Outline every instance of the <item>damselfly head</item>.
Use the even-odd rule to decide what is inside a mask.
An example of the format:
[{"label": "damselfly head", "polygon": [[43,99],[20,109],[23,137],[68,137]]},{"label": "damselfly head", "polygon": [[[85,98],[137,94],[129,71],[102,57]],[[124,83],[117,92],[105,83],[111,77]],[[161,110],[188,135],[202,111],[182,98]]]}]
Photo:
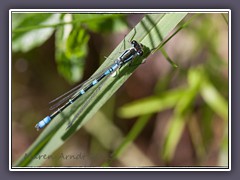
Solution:
[{"label": "damselfly head", "polygon": [[134,41],[131,41],[132,46],[136,49],[138,55],[141,56],[143,55],[143,45],[142,44],[137,42],[138,41],[132,40]]}]

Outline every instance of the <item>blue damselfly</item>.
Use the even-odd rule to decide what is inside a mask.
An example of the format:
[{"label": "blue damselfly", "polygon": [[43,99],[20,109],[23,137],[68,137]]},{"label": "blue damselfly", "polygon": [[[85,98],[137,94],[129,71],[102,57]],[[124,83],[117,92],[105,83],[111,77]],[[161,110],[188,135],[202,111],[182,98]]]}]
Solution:
[{"label": "blue damselfly", "polygon": [[[51,102],[54,102],[59,101],[49,109],[54,109],[58,107],[60,107],[58,109],[54,111],[51,115],[47,116],[42,120],[36,124],[35,128],[38,130],[44,128],[49,122],[66,108],[83,95],[94,86],[104,81],[102,80],[111,75],[112,75],[118,70],[125,64],[133,61],[133,59],[137,56],[142,56],[143,54],[143,45],[134,40],[131,41],[131,46],[130,48],[125,50],[113,63],[102,72],[95,75],[66,93]],[[74,119],[69,123],[68,128],[72,125],[76,118],[72,118]],[[82,106],[83,106],[83,108],[86,106],[88,102],[85,102]],[[79,111],[76,116],[81,113]],[[63,105],[61,104],[66,103]]]}]

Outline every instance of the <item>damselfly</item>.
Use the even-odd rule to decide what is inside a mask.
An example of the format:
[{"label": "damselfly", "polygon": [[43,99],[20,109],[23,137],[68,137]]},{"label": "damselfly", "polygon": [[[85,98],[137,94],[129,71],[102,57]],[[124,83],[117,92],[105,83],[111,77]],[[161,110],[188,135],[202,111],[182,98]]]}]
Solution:
[{"label": "damselfly", "polygon": [[[83,95],[93,87],[102,82],[104,78],[105,79],[111,75],[112,75],[125,64],[133,61],[133,59],[137,56],[142,56],[143,54],[143,45],[134,40],[131,41],[131,46],[130,48],[125,50],[114,62],[101,73],[99,73],[88,79],[88,80],[77,86],[70,91],[64,94],[58,98],[54,100],[54,102],[58,100],[59,100],[59,102],[53,106],[52,105],[51,109],[56,109],[54,108],[59,107],[57,110],[56,110],[50,115],[46,117],[42,120],[36,124],[35,128],[38,130],[44,128],[49,122],[66,108],[69,106],[80,97]],[[80,110],[75,117],[77,117],[85,106],[86,106],[88,102],[85,102],[82,106],[84,107],[80,109]],[[72,118],[74,119],[69,123],[68,128],[72,125],[76,118]],[[61,104],[65,103],[64,105]],[[58,106],[62,105],[61,107]]]}]

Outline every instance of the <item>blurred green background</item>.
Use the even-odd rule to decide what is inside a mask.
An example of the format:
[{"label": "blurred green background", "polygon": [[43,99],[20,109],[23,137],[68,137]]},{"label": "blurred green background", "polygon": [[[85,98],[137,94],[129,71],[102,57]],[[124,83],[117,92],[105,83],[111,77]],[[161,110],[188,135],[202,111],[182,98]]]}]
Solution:
[{"label": "blurred green background", "polygon": [[[214,13],[189,13],[169,36],[170,38],[162,48],[149,57],[123,85],[108,101],[88,123],[70,138],[66,142],[66,143],[52,155],[65,158],[48,158],[42,166],[162,166],[228,166],[228,96],[229,92],[228,81],[228,14]],[[55,98],[91,76],[105,59],[131,29],[143,18],[145,14],[85,14],[31,13],[12,13],[12,162],[16,161],[34,141],[39,134],[34,127],[36,123],[50,113],[48,103]],[[75,155],[79,158],[67,158],[67,156]]]}]

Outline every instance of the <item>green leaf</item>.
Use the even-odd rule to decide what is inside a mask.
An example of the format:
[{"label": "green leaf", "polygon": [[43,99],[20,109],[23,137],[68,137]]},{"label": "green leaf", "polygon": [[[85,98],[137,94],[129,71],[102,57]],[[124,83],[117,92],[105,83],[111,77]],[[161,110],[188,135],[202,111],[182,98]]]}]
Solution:
[{"label": "green leaf", "polygon": [[56,33],[56,59],[59,73],[67,80],[71,83],[76,83],[82,78],[84,70],[85,60],[88,53],[88,47],[89,35],[87,31],[89,29],[95,32],[108,32],[113,31],[117,29],[118,31],[123,29],[127,27],[126,23],[123,19],[122,15],[100,14],[63,14],[59,24],[63,24],[60,26],[58,26]]},{"label": "green leaf", "polygon": [[151,115],[146,115],[138,118],[138,119],[127,135],[122,142],[114,152],[113,152],[111,160],[113,160],[119,157],[128,146],[130,144],[137,138],[140,133],[144,128],[147,123],[151,117]]},{"label": "green leaf", "polygon": [[197,68],[195,69],[191,69],[188,74],[188,87],[179,100],[176,105],[173,116],[170,121],[168,125],[167,133],[165,137],[163,150],[162,152],[162,156],[165,161],[168,162],[172,159],[176,149],[178,143],[180,139],[187,121],[189,115],[193,108],[192,104],[194,103],[195,98],[199,93],[201,85],[203,78],[202,79],[203,73],[201,68]]},{"label": "green leaf", "polygon": [[226,121],[228,120],[228,104],[226,100],[224,98],[218,91],[210,82],[205,76],[205,80],[203,84],[202,83],[201,94],[204,100],[212,109],[212,110]]},{"label": "green leaf", "polygon": [[[12,20],[12,51],[15,52],[21,51],[22,52],[26,52],[31,50],[32,49],[41,45],[53,34],[54,30],[55,29],[51,27],[42,29],[36,29],[37,26],[43,26],[41,25],[47,26],[59,22],[59,14],[39,13],[28,13],[30,14],[13,13]],[[36,28],[34,29],[31,28],[34,27]],[[25,29],[24,31],[21,30]]]},{"label": "green leaf", "polygon": [[185,92],[187,90],[183,89],[174,89],[176,90],[169,91],[164,93],[160,95],[148,97],[144,99],[139,100],[132,103],[127,104],[120,108],[118,113],[120,117],[125,118],[132,118],[138,116],[154,113],[155,113],[174,107],[179,100]]},{"label": "green leaf", "polygon": [[[27,154],[31,154],[33,156],[25,156],[24,152],[23,156],[13,165],[17,167],[28,166],[39,166],[44,162],[44,158],[40,159],[31,158],[42,154],[50,155],[62,145],[72,135],[88,121],[98,110],[121,86],[129,77],[133,73],[137,66],[132,66],[124,65],[120,70],[118,74],[115,78],[110,77],[106,79],[106,80],[102,87],[94,97],[89,98],[89,94],[86,93],[86,95],[76,101],[73,105],[69,107],[52,121],[43,131],[33,144],[29,148],[26,152]],[[154,14],[146,15],[138,25],[127,35],[126,40],[131,39],[136,30],[136,34],[134,38],[136,40],[144,45],[144,53],[143,57],[134,59],[134,61],[139,62],[143,61],[143,59],[150,55],[150,50],[151,50],[159,46],[163,40],[177,25],[186,15],[186,13],[170,13],[166,14]],[[112,59],[116,59],[122,50],[123,44],[126,41],[122,41],[106,60],[97,71],[98,73],[113,63]],[[67,124],[67,120],[71,119],[77,112],[83,106],[79,106],[87,101],[89,101],[88,105],[84,106],[84,109],[70,129],[66,130]],[[126,46],[130,48],[130,45]]]},{"label": "green leaf", "polygon": [[81,22],[84,20],[83,24],[82,25],[88,29],[96,33],[106,33],[120,31],[124,30],[127,28],[127,24],[123,14],[73,14],[74,21],[75,20],[77,20]]},{"label": "green leaf", "polygon": [[[85,30],[79,26],[78,26],[74,24],[67,24],[65,25],[57,28],[56,37],[56,55],[55,53],[57,64],[58,70],[61,75],[71,83],[74,83],[78,81],[82,78],[84,69],[85,61],[88,51],[88,46],[89,36]],[[72,14],[67,14],[65,15],[64,15],[61,21],[65,23],[69,22],[72,18]]]}]

